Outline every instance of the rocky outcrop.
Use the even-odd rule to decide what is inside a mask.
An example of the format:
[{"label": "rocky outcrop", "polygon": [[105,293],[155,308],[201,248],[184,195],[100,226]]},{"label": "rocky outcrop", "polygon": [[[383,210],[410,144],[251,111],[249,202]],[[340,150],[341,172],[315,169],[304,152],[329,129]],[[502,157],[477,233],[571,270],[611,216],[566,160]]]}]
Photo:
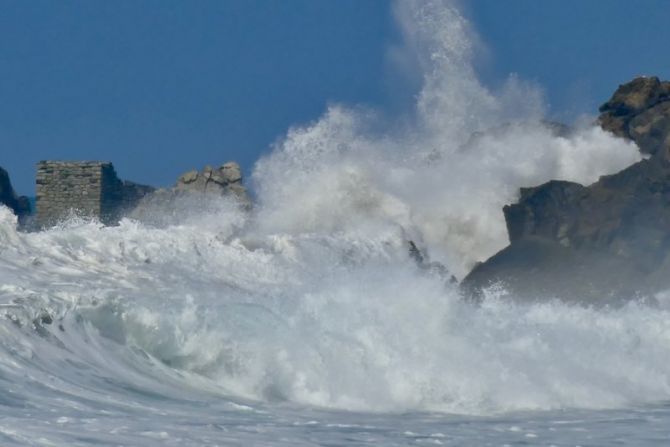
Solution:
[{"label": "rocky outcrop", "polygon": [[129,217],[136,219],[148,224],[160,226],[184,222],[205,212],[210,211],[216,212],[220,207],[222,198],[232,198],[236,204],[245,209],[250,209],[251,202],[244,186],[240,166],[235,162],[228,162],[217,168],[206,166],[202,171],[192,170],[181,175],[173,187],[159,189],[143,197],[135,208],[129,213]]},{"label": "rocky outcrop", "polygon": [[654,156],[663,156],[667,158],[667,150],[670,144],[670,81],[661,82],[657,77],[639,77],[630,82],[620,86],[609,101],[601,106],[599,121],[602,127],[618,136],[630,139],[636,142],[642,152]]},{"label": "rocky outcrop", "polygon": [[648,295],[670,287],[670,154],[670,83],[653,78],[637,78],[630,83],[620,86],[611,99],[602,106],[599,121],[603,127],[619,136],[633,140],[649,157],[613,175],[605,176],[592,185],[584,186],[572,182],[554,181],[532,188],[522,188],[518,202],[503,208],[511,245],[485,262],[476,266],[463,282],[464,291],[475,295],[488,285],[503,284],[513,296],[531,299],[558,298],[581,301],[585,299],[609,302],[613,299],[628,299],[641,294]]},{"label": "rocky outcrop", "polygon": [[8,174],[6,170],[0,167],[0,204],[4,205],[10,208],[20,219],[24,219],[28,214],[29,216],[31,210],[28,198],[24,196],[17,196],[13,188]]},{"label": "rocky outcrop", "polygon": [[242,175],[240,167],[236,162],[228,162],[215,169],[207,165],[202,171],[192,170],[187,172],[179,177],[175,186],[176,191],[183,191],[194,192],[204,194],[212,194],[220,196],[226,196],[231,195],[237,197],[240,201],[248,202],[248,198],[246,190],[242,183]]}]

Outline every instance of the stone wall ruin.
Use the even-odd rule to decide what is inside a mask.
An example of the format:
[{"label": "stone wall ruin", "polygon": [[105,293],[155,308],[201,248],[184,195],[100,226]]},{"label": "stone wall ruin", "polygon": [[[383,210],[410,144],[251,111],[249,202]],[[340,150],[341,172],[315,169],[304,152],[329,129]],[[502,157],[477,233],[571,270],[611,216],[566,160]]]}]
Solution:
[{"label": "stone wall ruin", "polygon": [[98,219],[105,224],[115,224],[125,210],[133,207],[141,197],[154,190],[150,187],[122,181],[117,176],[112,163],[96,161],[42,161],[38,163],[37,174],[36,207],[36,223],[38,227],[50,226],[73,215]]}]

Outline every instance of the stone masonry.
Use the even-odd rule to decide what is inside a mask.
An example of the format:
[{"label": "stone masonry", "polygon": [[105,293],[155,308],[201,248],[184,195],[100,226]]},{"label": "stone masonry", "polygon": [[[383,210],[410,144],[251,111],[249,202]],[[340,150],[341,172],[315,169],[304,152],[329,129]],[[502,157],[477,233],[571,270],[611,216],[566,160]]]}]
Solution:
[{"label": "stone masonry", "polygon": [[132,207],[144,195],[154,189],[150,187],[121,181],[117,176],[112,164],[108,162],[90,161],[69,162],[65,161],[40,161],[37,167],[36,222],[39,227],[52,225],[65,218],[74,215],[90,218],[97,218],[105,224],[115,224],[124,210]]}]

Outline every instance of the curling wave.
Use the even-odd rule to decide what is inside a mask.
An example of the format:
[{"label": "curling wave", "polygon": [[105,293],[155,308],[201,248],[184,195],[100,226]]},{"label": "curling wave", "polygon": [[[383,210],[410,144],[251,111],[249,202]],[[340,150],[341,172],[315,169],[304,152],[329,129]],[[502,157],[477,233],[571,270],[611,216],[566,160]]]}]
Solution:
[{"label": "curling wave", "polygon": [[[157,229],[126,220],[114,229],[83,221],[41,233],[17,234],[8,210],[0,210],[3,249],[0,268],[2,311],[8,318],[3,324],[2,377],[20,375],[16,357],[28,363],[32,375],[37,370],[83,391],[101,378],[146,390],[169,388],[215,393],[232,398],[292,402],[340,409],[384,411],[427,410],[480,414],[521,409],[545,409],[571,407],[600,408],[667,399],[670,394],[670,320],[667,309],[631,304],[623,309],[595,309],[558,303],[518,304],[493,291],[480,307],[461,301],[454,286],[445,283],[442,277],[421,271],[407,256],[403,233],[396,227],[355,234],[275,234],[247,239],[238,233],[224,236],[235,222],[230,212],[207,216],[220,222],[214,229],[183,225]],[[48,325],[39,318],[46,311],[55,320]],[[74,371],[97,371],[83,375]]]},{"label": "curling wave", "polygon": [[391,123],[373,111],[333,104],[318,121],[292,128],[254,168],[255,210],[249,215],[223,199],[178,221],[157,218],[151,224],[125,219],[115,228],[77,219],[40,233],[19,233],[12,213],[0,207],[0,314],[0,377],[13,391],[3,398],[8,406],[30,402],[54,408],[66,401],[78,406],[102,401],[108,406],[122,406],[124,391],[170,396],[222,396],[232,402],[246,399],[287,402],[339,409],[383,411],[427,410],[480,414],[521,409],[606,408],[670,398],[670,320],[667,307],[651,308],[634,302],[621,309],[598,309],[554,302],[520,304],[493,289],[478,307],[461,300],[457,288],[440,275],[419,269],[407,254],[407,240],[413,240],[458,277],[507,242],[500,207],[513,200],[518,188],[556,178],[588,183],[640,159],[636,147],[589,125],[564,134],[543,124],[544,108],[539,90],[512,77],[500,93],[491,91],[478,82],[471,61],[475,38],[466,20],[450,2],[426,0],[397,3],[396,16],[405,36],[405,45],[395,50],[399,60],[411,60],[421,71],[423,86],[411,111]]}]

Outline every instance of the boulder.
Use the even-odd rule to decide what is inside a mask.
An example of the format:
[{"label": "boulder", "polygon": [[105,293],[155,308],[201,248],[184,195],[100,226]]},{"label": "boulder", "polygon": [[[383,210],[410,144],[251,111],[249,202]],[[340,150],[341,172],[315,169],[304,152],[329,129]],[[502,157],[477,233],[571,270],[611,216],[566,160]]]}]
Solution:
[{"label": "boulder", "polygon": [[185,222],[205,212],[219,212],[224,204],[220,199],[224,197],[236,199],[234,201],[246,211],[250,208],[251,202],[242,181],[241,167],[235,162],[228,162],[217,168],[207,166],[200,171],[194,169],[186,172],[180,176],[174,186],[170,188],[161,188],[143,196],[138,205],[129,213],[129,217],[136,219],[148,224],[160,226]]},{"label": "boulder", "polygon": [[0,167],[0,203],[8,207],[21,219],[23,219],[30,214],[31,210],[29,199],[24,196],[17,196],[13,188],[8,174],[6,170]]},{"label": "boulder", "polygon": [[639,77],[627,83],[619,86],[610,100],[601,106],[599,121],[602,127],[618,136],[632,140],[637,144],[642,152],[654,156],[667,157],[667,151],[670,144],[670,81],[661,82],[657,77]]},{"label": "boulder", "polygon": [[202,171],[192,170],[185,173],[178,178],[174,188],[178,191],[184,191],[205,194],[212,194],[222,196],[233,196],[245,203],[249,203],[249,199],[246,190],[242,184],[242,176],[240,166],[235,162],[228,162],[217,168],[206,166]]},{"label": "boulder", "polygon": [[237,183],[242,181],[242,176],[240,166],[235,162],[228,162],[220,167],[221,177],[222,175],[222,180],[228,183]]},{"label": "boulder", "polygon": [[649,157],[615,174],[601,177],[596,183],[588,186],[562,181],[551,181],[536,187],[521,189],[518,201],[503,208],[508,231],[510,245],[472,270],[462,282],[463,289],[471,296],[478,296],[483,288],[500,283],[515,297],[529,299],[559,298],[569,300],[610,303],[614,300],[625,300],[642,295],[650,296],[670,287],[670,188],[670,160],[667,156],[670,131],[670,83],[653,78],[638,78],[619,87],[610,101],[601,107],[600,125],[618,135],[633,140]]}]

